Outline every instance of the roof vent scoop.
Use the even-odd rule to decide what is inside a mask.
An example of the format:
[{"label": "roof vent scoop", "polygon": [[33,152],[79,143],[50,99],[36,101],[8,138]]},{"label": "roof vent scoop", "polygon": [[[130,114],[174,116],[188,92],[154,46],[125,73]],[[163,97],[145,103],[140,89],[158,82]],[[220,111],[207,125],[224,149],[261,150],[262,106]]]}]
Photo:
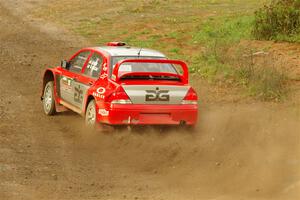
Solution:
[{"label": "roof vent scoop", "polygon": [[109,42],[105,45],[110,46],[124,46],[127,44],[124,42]]}]

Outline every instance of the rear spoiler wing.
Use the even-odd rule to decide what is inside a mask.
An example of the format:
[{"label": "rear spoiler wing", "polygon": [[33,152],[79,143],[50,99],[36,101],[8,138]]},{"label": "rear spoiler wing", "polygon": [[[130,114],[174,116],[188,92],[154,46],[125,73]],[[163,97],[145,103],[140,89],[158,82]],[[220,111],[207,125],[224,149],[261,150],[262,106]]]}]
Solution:
[{"label": "rear spoiler wing", "polygon": [[[120,80],[120,76],[119,78],[118,73],[120,66],[124,63],[156,63],[169,64],[180,65],[183,71],[182,75],[179,75],[180,78],[183,83],[186,84],[188,83],[188,68],[186,63],[182,61],[178,60],[171,60],[153,59],[125,59],[127,60],[122,60],[117,63],[114,68],[112,74],[112,79],[117,82]],[[160,74],[160,72],[155,72],[152,74]],[[139,72],[137,72],[134,74],[139,74]],[[162,72],[161,72],[161,74],[167,74]],[[143,73],[141,72],[140,74],[142,75]],[[151,73],[150,71],[149,73]]]}]

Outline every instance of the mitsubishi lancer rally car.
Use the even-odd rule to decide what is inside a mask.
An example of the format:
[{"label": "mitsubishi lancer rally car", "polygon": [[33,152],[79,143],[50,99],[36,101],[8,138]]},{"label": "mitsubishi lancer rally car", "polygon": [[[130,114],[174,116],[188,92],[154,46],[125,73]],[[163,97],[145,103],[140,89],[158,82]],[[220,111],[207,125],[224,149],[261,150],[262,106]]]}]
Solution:
[{"label": "mitsubishi lancer rally car", "polygon": [[121,42],[110,42],[106,46],[81,49],[68,60],[63,60],[60,66],[46,69],[43,78],[43,88],[41,97],[43,104],[43,109],[46,115],[50,115],[67,110],[71,110],[83,116],[88,126],[111,125],[115,126],[120,125],[132,126],[137,125],[181,125],[192,127],[196,124],[198,111],[197,99],[197,95],[195,91],[189,84],[187,64],[184,61],[167,59],[165,55],[157,51],[148,49],[131,47]]}]

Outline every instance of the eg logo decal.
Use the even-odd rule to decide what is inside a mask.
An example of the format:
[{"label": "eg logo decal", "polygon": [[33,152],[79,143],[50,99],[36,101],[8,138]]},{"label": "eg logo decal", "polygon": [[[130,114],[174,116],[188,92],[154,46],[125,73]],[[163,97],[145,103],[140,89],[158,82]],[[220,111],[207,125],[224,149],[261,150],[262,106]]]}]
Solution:
[{"label": "eg logo decal", "polygon": [[146,90],[145,102],[146,101],[169,101],[170,99],[169,90],[159,90],[158,86],[156,89],[157,90]]}]

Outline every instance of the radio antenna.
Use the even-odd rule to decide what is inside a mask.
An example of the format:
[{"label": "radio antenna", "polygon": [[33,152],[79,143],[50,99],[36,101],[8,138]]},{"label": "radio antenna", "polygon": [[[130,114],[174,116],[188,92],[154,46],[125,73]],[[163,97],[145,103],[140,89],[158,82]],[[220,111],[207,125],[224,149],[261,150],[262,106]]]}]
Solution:
[{"label": "radio antenna", "polygon": [[138,52],[138,59],[140,56],[140,54],[142,50],[142,46]]}]

